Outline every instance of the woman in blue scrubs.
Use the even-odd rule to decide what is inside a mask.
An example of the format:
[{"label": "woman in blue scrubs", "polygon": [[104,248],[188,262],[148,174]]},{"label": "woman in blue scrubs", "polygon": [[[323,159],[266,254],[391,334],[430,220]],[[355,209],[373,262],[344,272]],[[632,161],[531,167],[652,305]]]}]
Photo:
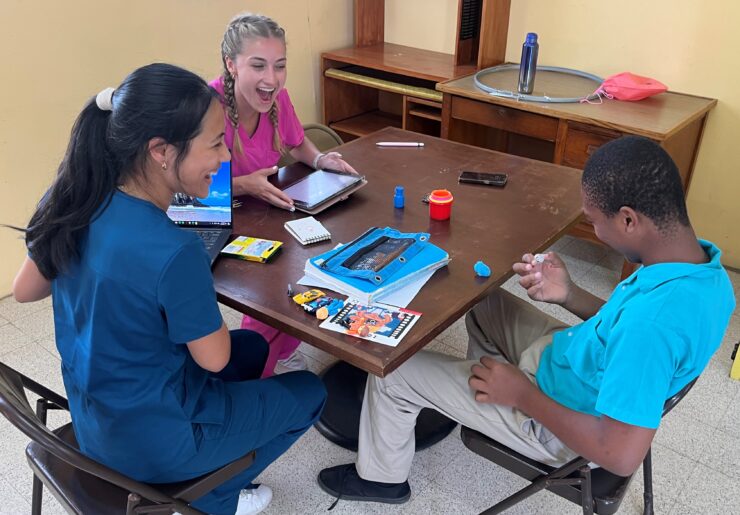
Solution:
[{"label": "woman in blue scrubs", "polygon": [[116,90],[108,88],[87,103],[73,127],[70,143],[55,180],[32,217],[26,233],[28,255],[13,284],[15,299],[29,303],[52,294],[57,344],[76,437],[83,453],[138,480],[155,483],[187,480],[220,467],[256,449],[256,460],[249,469],[193,503],[194,507],[211,514],[258,513],[268,505],[272,495],[268,487],[251,481],[305,432],[318,417],[325,401],[325,390],[316,375],[305,371],[259,379],[269,348],[259,333],[243,330],[228,332],[218,308],[208,257],[198,236],[179,229],[165,214],[175,191],[201,198],[208,197],[213,175],[230,156],[224,144],[223,109],[215,93],[201,78],[179,67],[154,63],[132,72]]}]

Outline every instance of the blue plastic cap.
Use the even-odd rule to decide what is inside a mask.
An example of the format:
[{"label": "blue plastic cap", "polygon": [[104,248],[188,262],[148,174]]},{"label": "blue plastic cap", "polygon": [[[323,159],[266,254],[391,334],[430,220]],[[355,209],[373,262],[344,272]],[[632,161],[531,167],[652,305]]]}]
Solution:
[{"label": "blue plastic cap", "polygon": [[491,271],[490,267],[481,261],[477,261],[474,265],[474,271],[477,276],[484,277],[488,277],[491,275]]},{"label": "blue plastic cap", "polygon": [[395,189],[395,194],[403,194],[404,192],[404,187],[402,186],[396,186]]},{"label": "blue plastic cap", "polygon": [[538,38],[537,34],[531,32],[527,34],[525,42],[529,44],[530,43],[536,43]]}]

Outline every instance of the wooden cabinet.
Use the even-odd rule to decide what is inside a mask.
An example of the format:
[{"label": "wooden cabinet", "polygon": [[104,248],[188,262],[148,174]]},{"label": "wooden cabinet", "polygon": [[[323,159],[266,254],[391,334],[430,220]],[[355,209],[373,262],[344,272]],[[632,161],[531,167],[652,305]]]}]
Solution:
[{"label": "wooden cabinet", "polygon": [[551,142],[555,142],[557,136],[558,124],[557,119],[503,106],[472,101],[452,102],[450,116],[455,119],[463,120],[467,122],[496,129],[510,133],[524,135]]},{"label": "wooden cabinet", "polygon": [[[707,115],[718,101],[708,98],[671,92],[664,93],[638,102],[625,102],[606,100],[601,104],[573,103],[564,104],[552,103],[522,102],[512,99],[493,96],[477,88],[471,75],[438,84],[437,88],[443,95],[442,137],[577,168],[583,168],[588,158],[600,145],[624,135],[640,135],[656,141],[670,154],[678,166],[685,191],[688,187]],[[529,145],[516,146],[514,135],[529,139]],[[497,137],[483,137],[488,130],[501,132]]]},{"label": "wooden cabinet", "polygon": [[437,101],[427,100],[407,95],[403,96],[403,106],[402,127],[403,129],[426,134],[437,135],[441,134],[441,115],[442,105],[441,101]]},{"label": "wooden cabinet", "polygon": [[[388,126],[403,128],[437,136],[441,134],[441,117],[442,95],[434,89],[437,81],[444,80],[444,75],[454,73],[455,67],[452,62],[452,56],[384,43],[370,47],[344,49],[322,54],[323,121],[347,140],[367,134]],[[410,61],[421,60],[428,63],[424,71],[416,70],[405,75],[401,74],[402,62],[390,64],[388,57],[394,56],[398,62],[401,53]]]},{"label": "wooden cabinet", "polygon": [[[606,100],[601,104],[575,103],[566,104],[525,102],[493,96],[477,88],[472,75],[438,84],[437,89],[443,93],[442,126],[442,137],[457,141],[582,169],[592,153],[603,144],[624,135],[639,135],[649,138],[661,145],[676,162],[686,192],[689,186],[705,123],[709,112],[717,104],[715,99],[669,92],[636,102],[625,102]],[[590,226],[583,221],[573,228],[572,234],[597,241]],[[623,273],[631,270],[626,266]]]},{"label": "wooden cabinet", "polygon": [[560,164],[576,168],[583,169],[587,160],[597,148],[607,142],[622,136],[622,133],[591,127],[582,124],[572,123],[568,123],[567,130],[567,136],[564,142],[562,156],[555,156],[554,160],[559,157]]},{"label": "wooden cabinet", "polygon": [[437,83],[470,74],[480,68],[501,63],[504,58],[509,14],[510,0],[458,0],[458,17],[455,55],[446,54],[384,42],[384,0],[355,0],[355,46],[323,53],[321,59],[323,102],[323,122],[335,130],[347,141],[390,125],[436,136],[441,135],[442,94],[435,90]]}]

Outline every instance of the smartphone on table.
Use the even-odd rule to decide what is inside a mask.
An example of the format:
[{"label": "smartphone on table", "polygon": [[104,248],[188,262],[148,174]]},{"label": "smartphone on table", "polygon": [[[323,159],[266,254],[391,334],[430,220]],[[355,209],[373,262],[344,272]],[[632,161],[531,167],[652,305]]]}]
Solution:
[{"label": "smartphone on table", "polygon": [[507,183],[508,175],[504,173],[490,173],[471,171],[462,171],[458,179],[459,183],[464,183],[479,184],[498,187],[503,187]]}]

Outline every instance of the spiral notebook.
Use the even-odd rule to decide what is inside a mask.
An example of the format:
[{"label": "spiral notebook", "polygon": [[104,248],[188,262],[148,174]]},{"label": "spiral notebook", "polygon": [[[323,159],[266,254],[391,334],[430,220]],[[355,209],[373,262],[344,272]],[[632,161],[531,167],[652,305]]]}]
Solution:
[{"label": "spiral notebook", "polygon": [[331,235],[327,229],[317,220],[313,216],[302,218],[285,222],[284,226],[289,233],[293,236],[303,245],[314,243],[331,239]]}]

